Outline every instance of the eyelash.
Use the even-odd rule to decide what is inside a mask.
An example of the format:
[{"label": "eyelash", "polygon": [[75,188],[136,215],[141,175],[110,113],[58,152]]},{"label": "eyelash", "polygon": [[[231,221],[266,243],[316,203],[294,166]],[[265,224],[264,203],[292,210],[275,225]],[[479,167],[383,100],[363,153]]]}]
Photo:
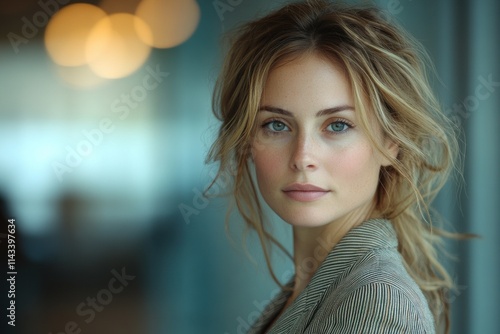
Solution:
[{"label": "eyelash", "polygon": [[[261,127],[262,127],[266,134],[271,135],[279,135],[283,132],[287,132],[285,131],[277,131],[271,130],[267,127],[271,124],[277,122],[281,123],[285,126],[289,128],[283,120],[277,119],[271,119],[264,122]],[[328,127],[333,124],[337,124],[340,123],[345,125],[348,127],[344,130],[340,131],[326,131],[334,135],[337,135],[342,134],[348,131],[349,129],[354,128],[354,125],[349,121],[345,119],[338,119],[333,122],[329,123],[327,127]]]}]

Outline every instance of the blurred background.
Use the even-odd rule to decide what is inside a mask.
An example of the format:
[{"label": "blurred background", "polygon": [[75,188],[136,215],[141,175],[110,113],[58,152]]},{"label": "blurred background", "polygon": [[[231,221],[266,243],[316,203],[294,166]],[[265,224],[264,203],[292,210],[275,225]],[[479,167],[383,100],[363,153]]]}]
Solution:
[{"label": "blurred background", "polygon": [[[211,114],[211,92],[221,65],[224,34],[241,23],[280,6],[288,1],[240,0],[105,0],[101,1],[19,0],[0,4],[0,255],[1,333],[131,333],[244,333],[271,297],[278,291],[268,274],[255,237],[251,235],[247,245],[253,261],[243,252],[241,219],[233,214],[229,240],[224,227],[226,199],[204,199],[201,195],[216,167],[204,164],[204,158],[217,130],[217,122]],[[463,128],[464,176],[466,183],[450,181],[434,204],[456,231],[478,233],[482,239],[448,243],[448,249],[459,260],[447,262],[461,290],[452,294],[452,333],[495,333],[499,332],[500,282],[500,112],[500,2],[493,0],[381,0],[373,2],[420,40],[433,58],[439,79],[432,81],[447,114]],[[7,247],[8,219],[15,218],[16,262],[15,299],[9,296]],[[291,247],[290,228],[273,216],[274,232],[287,247]],[[278,277],[285,282],[291,274],[292,263],[279,255],[274,258]],[[15,327],[7,325],[10,301],[16,300]],[[223,193],[225,184],[218,184],[216,192]]]}]

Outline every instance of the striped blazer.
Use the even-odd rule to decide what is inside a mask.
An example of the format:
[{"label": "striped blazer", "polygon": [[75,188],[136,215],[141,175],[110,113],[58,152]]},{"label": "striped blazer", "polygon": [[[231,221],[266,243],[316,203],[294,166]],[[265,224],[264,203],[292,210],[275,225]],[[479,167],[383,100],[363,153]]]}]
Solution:
[{"label": "striped blazer", "polygon": [[[401,255],[397,250],[398,242],[395,232],[390,221],[383,219],[371,219],[350,230],[329,253],[312,278],[307,286],[284,312],[276,320],[290,293],[284,290],[277,294],[266,307],[248,332],[252,334],[263,333],[278,334],[276,333],[304,333],[311,334],[336,333],[340,334],[353,333],[435,333],[434,320],[425,297],[418,286],[405,269]],[[286,286],[293,287],[293,278]],[[271,327],[267,328],[273,320]]]}]

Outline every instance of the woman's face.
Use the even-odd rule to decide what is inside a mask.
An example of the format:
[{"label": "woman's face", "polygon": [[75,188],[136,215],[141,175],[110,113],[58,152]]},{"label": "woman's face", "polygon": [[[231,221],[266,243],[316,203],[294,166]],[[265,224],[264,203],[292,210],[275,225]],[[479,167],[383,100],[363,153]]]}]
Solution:
[{"label": "woman's face", "polygon": [[[378,184],[380,167],[389,163],[374,148],[359,124],[348,79],[340,67],[313,54],[305,55],[272,70],[266,82],[256,122],[257,129],[252,145],[252,153],[260,192],[267,203],[283,220],[295,226],[321,226],[339,221],[358,223],[369,217],[374,201],[374,195]],[[381,139],[380,130],[376,129],[375,133]]]}]

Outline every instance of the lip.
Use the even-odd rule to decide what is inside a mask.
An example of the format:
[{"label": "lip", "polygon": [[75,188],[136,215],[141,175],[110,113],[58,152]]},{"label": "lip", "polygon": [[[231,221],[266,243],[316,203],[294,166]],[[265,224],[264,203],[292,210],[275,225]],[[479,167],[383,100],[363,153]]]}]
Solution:
[{"label": "lip", "polygon": [[294,200],[302,202],[308,202],[316,200],[326,195],[330,191],[317,186],[310,184],[306,184],[294,183],[289,185],[282,189],[285,195],[289,197]]},{"label": "lip", "polygon": [[282,189],[284,192],[291,191],[301,191],[305,192],[309,191],[314,192],[328,192],[328,190],[311,184],[294,183],[289,185]]}]

